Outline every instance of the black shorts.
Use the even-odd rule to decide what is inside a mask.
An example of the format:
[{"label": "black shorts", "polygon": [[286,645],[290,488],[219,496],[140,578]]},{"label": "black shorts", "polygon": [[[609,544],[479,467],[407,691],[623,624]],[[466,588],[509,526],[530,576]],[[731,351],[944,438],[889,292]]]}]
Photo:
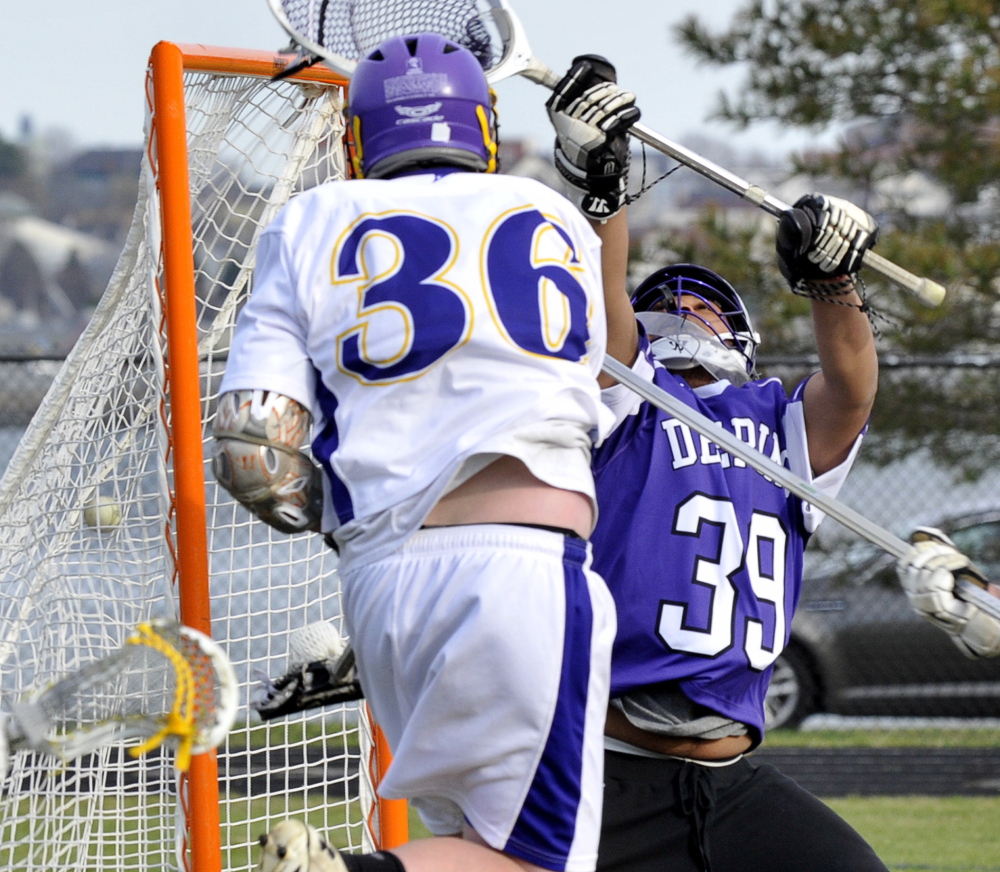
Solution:
[{"label": "black shorts", "polygon": [[686,761],[641,757],[609,751],[605,755],[605,787],[603,821],[598,864],[599,872],[828,872],[889,872],[863,838],[830,808],[770,765],[745,758],[726,766],[709,767]]}]

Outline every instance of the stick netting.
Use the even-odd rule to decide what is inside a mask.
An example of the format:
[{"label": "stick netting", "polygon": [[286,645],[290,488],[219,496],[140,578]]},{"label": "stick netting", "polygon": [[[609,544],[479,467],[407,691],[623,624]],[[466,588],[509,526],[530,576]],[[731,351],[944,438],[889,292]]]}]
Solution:
[{"label": "stick netting", "polygon": [[[128,240],[105,295],[29,426],[0,484],[0,707],[120,648],[136,625],[153,617],[177,617],[175,521],[170,444],[170,367],[165,332],[156,157],[178,143],[148,143],[138,202]],[[369,790],[358,749],[371,739],[356,703],[302,715],[267,728],[249,726],[246,705],[259,677],[284,665],[289,633],[316,620],[341,620],[335,556],[317,536],[283,536],[255,520],[218,488],[205,462],[213,636],[232,661],[241,690],[237,726],[219,751],[223,860],[226,870],[251,869],[256,838],[285,814],[301,815],[347,848],[373,847],[356,799]],[[202,392],[202,434],[207,442],[234,316],[250,289],[254,245],[261,228],[294,192],[344,175],[342,91],[331,84],[280,82],[230,73],[186,72],[184,80]],[[183,816],[188,784],[174,773],[172,753],[153,752],[136,760],[115,742],[67,763],[16,751],[0,795],[0,869],[173,870],[189,865]],[[101,701],[124,712],[126,699]]]},{"label": "stick netting", "polygon": [[388,37],[430,31],[439,33],[467,48],[478,58],[484,69],[489,70],[498,64],[503,54],[504,42],[489,11],[495,5],[489,0],[281,0],[281,7],[291,27],[308,40],[349,61],[357,61]]},{"label": "stick netting", "polygon": [[43,750],[66,761],[100,746],[114,737],[142,737],[142,744],[129,750],[134,755],[158,748],[165,740],[177,748],[177,767],[186,771],[192,751],[214,748],[212,737],[232,710],[225,687],[229,676],[213,661],[213,654],[190,630],[173,621],[160,620],[139,625],[119,650],[92,662],[12,706],[15,719],[7,723],[9,744]]}]

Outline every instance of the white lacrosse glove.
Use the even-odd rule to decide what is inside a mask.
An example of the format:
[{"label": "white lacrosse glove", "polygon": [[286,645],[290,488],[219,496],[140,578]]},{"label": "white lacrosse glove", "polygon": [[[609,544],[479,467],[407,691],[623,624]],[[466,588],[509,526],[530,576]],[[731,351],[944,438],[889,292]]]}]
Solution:
[{"label": "white lacrosse glove", "polygon": [[968,558],[958,550],[948,536],[936,528],[920,527],[913,533],[913,546],[897,563],[897,573],[911,605],[916,612],[948,634],[966,657],[974,658],[1000,655],[1000,622],[974,604],[958,598],[955,594],[956,576],[964,571],[973,575],[979,575]]},{"label": "white lacrosse glove", "polygon": [[779,268],[793,289],[802,282],[855,276],[860,267],[864,253],[876,244],[879,227],[871,215],[848,201],[818,194],[801,197],[793,207],[780,215],[776,241]]},{"label": "white lacrosse glove", "polygon": [[616,70],[606,59],[595,55],[584,55],[574,59],[572,67],[555,88],[546,106],[557,135],[554,157],[556,167],[567,184],[569,197],[588,218],[604,221],[618,213],[626,201],[629,154],[628,130],[641,117],[633,94],[616,86]]},{"label": "white lacrosse glove", "polygon": [[346,865],[336,849],[330,845],[316,829],[302,821],[291,819],[278,823],[266,835],[259,837],[262,853],[256,868],[258,872],[348,872]]}]

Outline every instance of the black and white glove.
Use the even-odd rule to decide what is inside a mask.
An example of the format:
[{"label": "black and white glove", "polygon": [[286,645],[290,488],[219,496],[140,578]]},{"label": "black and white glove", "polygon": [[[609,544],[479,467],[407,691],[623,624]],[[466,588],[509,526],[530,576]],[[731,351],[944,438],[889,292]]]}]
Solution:
[{"label": "black and white glove", "polygon": [[279,678],[273,680],[262,674],[261,694],[259,698],[251,700],[251,706],[264,721],[317,707],[361,699],[364,695],[358,677],[353,649],[332,624],[324,620],[304,626],[289,638],[288,667]]},{"label": "black and white glove", "polygon": [[554,158],[556,167],[567,184],[569,197],[589,219],[604,221],[618,213],[625,203],[629,162],[628,129],[641,118],[633,94],[616,86],[616,69],[605,59],[594,54],[576,57],[569,71],[556,86],[546,106],[557,135]]},{"label": "black and white glove", "polygon": [[256,867],[256,872],[347,872],[347,866],[338,850],[325,839],[319,831],[304,821],[289,819],[277,823],[267,834],[260,837],[261,855]]},{"label": "black and white glove", "polygon": [[846,200],[819,194],[810,194],[802,197],[779,218],[776,242],[779,269],[794,290],[803,282],[841,278],[852,280],[860,267],[864,253],[876,244],[878,236],[878,225],[868,213]]},{"label": "black and white glove", "polygon": [[913,533],[911,549],[897,563],[897,573],[911,605],[916,612],[949,635],[963,654],[971,658],[988,657],[1000,655],[1000,620],[988,614],[973,603],[958,598],[955,593],[956,576],[964,574],[979,578],[978,572],[967,557],[958,550],[948,536],[936,528],[920,527]]}]

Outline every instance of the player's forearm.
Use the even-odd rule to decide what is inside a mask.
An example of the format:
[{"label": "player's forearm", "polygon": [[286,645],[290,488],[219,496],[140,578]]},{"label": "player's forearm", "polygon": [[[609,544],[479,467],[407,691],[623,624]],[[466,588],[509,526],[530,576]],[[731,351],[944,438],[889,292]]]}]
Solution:
[{"label": "player's forearm", "polygon": [[841,298],[846,305],[839,305],[824,301],[815,301],[811,304],[815,338],[824,388],[825,401],[844,411],[860,412],[866,419],[872,408],[878,385],[878,361],[871,327],[866,314],[853,306],[861,306],[861,301],[855,292]]},{"label": "player's forearm", "polygon": [[[627,276],[629,240],[626,209],[624,207],[618,214],[604,222],[591,222],[602,243],[602,271],[608,331],[607,350],[608,355],[630,366],[635,360],[638,347],[637,325],[627,291]],[[603,375],[601,379],[602,386],[610,385],[614,381]]]},{"label": "player's forearm", "polygon": [[[812,305],[815,334],[821,369],[805,386],[804,408],[810,460],[814,474],[821,474],[837,466],[847,458],[859,434],[864,428],[872,409],[877,388],[878,364],[872,333],[866,315],[859,310],[816,300]],[[853,294],[845,299],[858,303]]]}]

